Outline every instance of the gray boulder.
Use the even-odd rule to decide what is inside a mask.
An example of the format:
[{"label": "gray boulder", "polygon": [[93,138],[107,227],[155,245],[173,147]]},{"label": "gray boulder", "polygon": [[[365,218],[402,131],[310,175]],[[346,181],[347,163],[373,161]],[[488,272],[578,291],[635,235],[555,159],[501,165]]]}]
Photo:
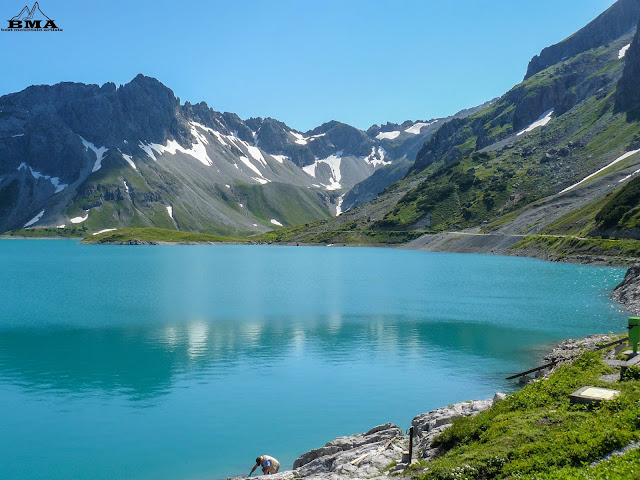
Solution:
[{"label": "gray boulder", "polygon": [[451,425],[454,419],[464,417],[472,417],[488,409],[493,405],[494,401],[490,399],[463,402],[440,408],[424,414],[419,415],[412,420],[415,435],[414,444],[422,458],[429,459],[436,455],[436,450],[431,447],[433,439]]}]

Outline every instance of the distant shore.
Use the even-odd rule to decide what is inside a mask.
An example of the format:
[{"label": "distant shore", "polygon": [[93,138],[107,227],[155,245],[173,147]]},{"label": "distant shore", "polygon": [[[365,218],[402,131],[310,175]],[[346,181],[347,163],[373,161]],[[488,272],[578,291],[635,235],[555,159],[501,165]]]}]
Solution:
[{"label": "distant shore", "polygon": [[509,235],[468,231],[424,234],[410,241],[387,242],[383,241],[357,242],[312,242],[278,237],[274,239],[264,234],[252,237],[233,238],[216,235],[152,228],[137,228],[135,229],[122,229],[82,236],[76,235],[57,235],[49,229],[42,236],[35,230],[32,235],[24,235],[22,231],[9,234],[0,235],[0,239],[70,239],[79,240],[84,244],[118,245],[256,245],[351,247],[378,247],[449,253],[486,254],[535,258],[547,261],[591,265],[627,267],[635,263],[640,263],[640,241],[625,239],[584,238],[568,236],[548,235]]}]

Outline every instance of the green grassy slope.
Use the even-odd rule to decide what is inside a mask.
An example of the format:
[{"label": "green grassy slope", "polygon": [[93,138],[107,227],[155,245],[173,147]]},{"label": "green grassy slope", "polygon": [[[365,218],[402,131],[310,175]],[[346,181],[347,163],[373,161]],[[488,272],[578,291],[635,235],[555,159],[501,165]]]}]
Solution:
[{"label": "green grassy slope", "polygon": [[[594,171],[607,164],[626,151],[634,148],[640,137],[640,123],[629,122],[624,114],[615,111],[615,85],[622,72],[623,62],[617,60],[617,44],[585,53],[560,65],[552,67],[530,78],[516,89],[528,96],[545,95],[545,88],[553,88],[553,82],[565,68],[570,72],[587,63],[594,71],[564,97],[578,95],[581,89],[592,89],[591,85],[597,78],[598,93],[585,99],[564,113],[556,117],[546,126],[535,130],[526,136],[514,137],[500,148],[475,151],[456,145],[451,148],[460,151],[454,160],[437,168],[427,179],[409,193],[375,226],[384,229],[408,229],[428,227],[435,230],[459,229],[493,221],[500,216],[519,210],[537,200],[556,193]],[[512,96],[508,93],[502,101],[475,115],[484,122],[485,138],[492,138],[496,119],[503,115],[499,107]],[[454,142],[465,139],[465,144],[472,145],[471,134],[464,129],[452,138]],[[628,165],[622,162],[614,168],[622,168]]]},{"label": "green grassy slope", "polygon": [[[408,233],[448,231],[477,227],[490,230],[509,223],[518,215],[612,162],[626,152],[640,148],[640,123],[616,107],[616,88],[626,62],[618,58],[619,49],[633,38],[632,32],[614,42],[580,54],[550,67],[527,79],[488,107],[467,118],[454,120],[443,126],[425,145],[408,176],[385,190],[376,201],[387,206],[385,211],[379,209],[372,216],[367,208],[356,209],[336,219],[279,234],[290,242],[312,238],[330,243],[373,238],[387,232],[407,232],[406,240],[413,237]],[[618,196],[613,205],[606,206],[608,200],[598,198],[544,229],[541,233],[580,236],[593,235],[604,229],[602,208],[619,216],[615,224],[635,233],[636,204],[622,212],[617,208]],[[554,116],[548,124],[524,135],[515,135],[527,126],[532,113],[548,107],[554,107]],[[583,185],[588,185],[603,175],[618,171],[638,163],[637,155],[612,166]],[[628,199],[635,199],[628,189],[623,195]]]},{"label": "green grassy slope", "polygon": [[222,236],[156,228],[127,228],[88,236],[82,242],[84,243],[125,243],[137,241],[154,243],[156,242],[179,243],[243,243],[247,241],[246,239],[227,237]]},{"label": "green grassy slope", "polygon": [[[425,480],[524,478],[528,479],[539,478],[559,479],[572,478],[637,478],[633,477],[605,477],[610,472],[629,473],[638,471],[640,466],[637,452],[603,464],[592,470],[587,465],[637,440],[640,433],[640,380],[630,380],[613,384],[598,380],[600,376],[611,371],[603,362],[599,353],[588,352],[571,364],[561,367],[548,379],[535,382],[475,417],[454,420],[453,426],[434,440],[433,445],[441,449],[442,455],[430,462],[417,467],[418,477]],[[586,385],[622,390],[621,397],[594,408],[570,404],[568,394]]]}]

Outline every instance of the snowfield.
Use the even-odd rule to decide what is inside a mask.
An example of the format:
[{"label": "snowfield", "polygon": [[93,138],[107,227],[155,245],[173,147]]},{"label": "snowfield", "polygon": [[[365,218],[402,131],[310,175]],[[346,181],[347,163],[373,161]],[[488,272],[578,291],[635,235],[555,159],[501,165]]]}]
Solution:
[{"label": "snowfield", "polygon": [[627,44],[619,50],[618,57],[618,59],[621,59],[625,57],[627,52],[631,45],[632,44]]},{"label": "snowfield", "polygon": [[29,166],[24,162],[18,166],[17,170],[20,171],[24,169],[29,169],[33,177],[37,180],[40,178],[44,178],[45,180],[49,180],[55,188],[54,195],[64,190],[69,184],[61,184],[58,177],[53,177],[45,175],[37,171],[33,170],[33,168]]},{"label": "snowfield", "polygon": [[396,138],[400,135],[401,131],[393,131],[391,132],[380,132],[377,136],[376,134],[376,139],[380,140],[387,139],[392,140]]},{"label": "snowfield", "polygon": [[[640,149],[636,150],[627,152],[619,157],[615,160],[604,167],[591,174],[578,182],[566,188],[559,193],[561,194],[569,191],[603,171],[629,157],[638,153],[640,153]],[[631,175],[622,180],[623,181],[634,175],[632,173]]]},{"label": "snowfield", "polygon": [[98,148],[93,143],[89,142],[80,136],[81,141],[87,150],[92,150],[96,156],[96,160],[93,167],[92,172],[93,173],[97,171],[101,168],[101,163],[104,157],[104,156],[108,149],[106,147],[102,147]]},{"label": "snowfield", "polygon": [[432,125],[436,123],[438,121],[435,121],[426,123],[421,122],[417,122],[412,126],[406,129],[405,128],[405,132],[411,134],[416,135],[420,134],[421,129],[424,127]]},{"label": "snowfield", "polygon": [[516,134],[520,136],[524,134],[546,125],[552,118],[554,112],[553,108],[544,113],[538,120],[533,123],[528,127]]},{"label": "snowfield", "polygon": [[340,185],[341,177],[341,173],[342,151],[340,151],[324,159],[317,160],[312,164],[301,168],[312,177],[316,178],[317,171],[316,173],[317,166],[321,163],[327,164],[330,168],[331,172],[331,176],[329,185],[324,185],[326,190],[337,190],[343,187]]},{"label": "snowfield", "polygon": [[42,211],[37,214],[37,215],[24,225],[24,228],[26,228],[38,222],[42,217],[45,211],[44,208]]},{"label": "snowfield", "polygon": [[87,213],[84,217],[75,217],[71,219],[70,218],[70,222],[76,224],[81,223],[87,220],[89,215],[88,210]]}]

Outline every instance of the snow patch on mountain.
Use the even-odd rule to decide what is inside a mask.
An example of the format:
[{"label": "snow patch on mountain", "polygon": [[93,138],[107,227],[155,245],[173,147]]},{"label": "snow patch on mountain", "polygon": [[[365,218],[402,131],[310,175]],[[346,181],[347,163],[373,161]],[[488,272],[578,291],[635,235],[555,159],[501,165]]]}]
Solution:
[{"label": "snow patch on mountain", "polygon": [[640,173],[640,169],[636,170],[622,179],[618,181],[618,183],[622,183],[628,180],[632,177]]},{"label": "snow patch on mountain", "polygon": [[296,138],[295,143],[296,143],[300,145],[307,145],[309,141],[312,141],[316,139],[326,135],[326,132],[308,137],[306,137],[299,133],[292,131],[288,132]]},{"label": "snow patch on mountain", "polygon": [[336,206],[336,217],[342,214],[342,205],[346,194],[342,194],[338,199]]},{"label": "snow patch on mountain", "polygon": [[326,190],[337,190],[342,188],[340,183],[341,179],[341,169],[342,155],[343,151],[340,151],[324,159],[317,160],[313,163],[302,168],[307,174],[315,178],[317,173],[317,166],[321,163],[325,163],[330,167],[331,173],[330,183],[324,186]]},{"label": "snow patch on mountain", "polygon": [[125,161],[135,170],[137,170],[137,168],[135,164],[132,159],[132,156],[120,153]]},{"label": "snow patch on mountain", "polygon": [[216,138],[221,145],[225,146],[229,146],[227,142],[225,142],[225,141],[222,134],[220,132],[216,131],[212,131],[212,133]]},{"label": "snow patch on mountain", "polygon": [[341,188],[340,182],[341,180],[341,163],[342,159],[341,157],[342,151],[328,157],[320,161],[326,164],[330,167],[332,174],[331,184],[327,186],[327,190],[336,190]]},{"label": "snow patch on mountain", "polygon": [[101,163],[104,157],[104,156],[108,149],[106,147],[102,147],[98,148],[92,143],[86,140],[81,136],[79,136],[81,140],[87,151],[92,150],[96,156],[96,160],[92,172],[93,173],[97,171],[101,168]]},{"label": "snow patch on mountain", "polygon": [[167,211],[169,216],[173,219],[173,211],[172,206],[166,206]]},{"label": "snow patch on mountain", "polygon": [[104,229],[97,232],[92,233],[92,235],[97,235],[99,234],[108,232],[118,230],[115,228],[106,228],[108,229]]},{"label": "snow patch on mountain", "polygon": [[[627,152],[616,159],[604,167],[589,175],[583,179],[576,183],[566,188],[559,193],[562,194],[569,191],[578,186],[584,182],[597,175],[610,167],[636,154],[640,153],[640,149]],[[633,175],[632,173],[630,176],[622,180],[623,181]]]},{"label": "snow patch on mountain", "polygon": [[618,55],[618,59],[620,59],[624,58],[631,45],[632,44],[627,44],[619,50]]},{"label": "snow patch on mountain", "polygon": [[555,109],[551,109],[542,114],[542,116],[528,127],[516,134],[519,136],[532,131],[538,128],[546,125],[552,118]]},{"label": "snow patch on mountain", "polygon": [[285,160],[288,160],[289,158],[288,156],[284,155],[277,155],[271,154],[271,155],[278,163],[283,164]]},{"label": "snow patch on mountain", "polygon": [[317,134],[306,138],[310,141],[316,140],[318,138],[322,137],[326,135],[326,131],[325,133]]},{"label": "snow patch on mountain", "polygon": [[303,135],[296,132],[290,131],[291,134],[296,138],[295,143],[302,145],[306,145],[308,143],[306,138]]},{"label": "snow patch on mountain", "polygon": [[267,167],[267,164],[259,148],[250,145],[243,141],[242,142],[246,147],[249,153],[254,159],[258,161],[265,167]]},{"label": "snow patch on mountain", "polygon": [[166,152],[174,155],[178,152],[191,156],[206,166],[212,166],[213,162],[209,157],[206,148],[208,141],[204,135],[199,132],[197,128],[200,127],[208,131],[212,132],[214,131],[194,122],[190,122],[190,132],[195,137],[196,141],[192,144],[190,149],[183,148],[176,140],[168,140],[166,145],[154,144],[148,144],[150,148],[154,150],[161,155]]},{"label": "snow patch on mountain", "polygon": [[147,153],[147,154],[153,161],[157,161],[157,160],[150,145],[141,143],[140,141],[139,146],[140,148]]},{"label": "snow patch on mountain", "polygon": [[[212,129],[204,125],[194,121],[190,121],[192,122],[189,122],[191,126],[195,128],[196,127],[201,129],[211,134],[214,134],[215,131]],[[202,140],[206,142],[206,139],[204,139]]]},{"label": "snow patch on mountain", "polygon": [[316,176],[316,168],[318,163],[317,159],[314,163],[306,166],[302,167],[302,170],[309,175],[315,178]]},{"label": "snow patch on mountain", "polygon": [[70,219],[70,222],[76,224],[81,223],[87,220],[89,215],[89,213],[87,210],[87,214],[83,217],[75,217]]},{"label": "snow patch on mountain", "polygon": [[408,128],[404,130],[407,133],[411,134],[416,135],[420,134],[421,128],[429,126],[434,124],[438,121],[436,120],[437,121],[427,122],[428,123],[420,122],[416,122],[415,124]]},{"label": "snow patch on mountain", "polygon": [[242,162],[244,164],[258,175],[261,177],[263,176],[256,166],[252,164],[248,157],[242,155],[238,157]]},{"label": "snow patch on mountain", "polygon": [[381,140],[385,139],[392,140],[396,138],[400,135],[401,131],[393,131],[389,132],[381,132],[376,135],[376,139]]},{"label": "snow patch on mountain", "polygon": [[275,219],[271,219],[270,222],[275,225],[278,226],[282,227],[284,225]]},{"label": "snow patch on mountain", "polygon": [[367,156],[361,158],[366,162],[374,167],[388,165],[392,163],[391,161],[386,161],[384,160],[386,152],[382,147],[372,147],[371,153]]},{"label": "snow patch on mountain", "polygon": [[201,142],[206,145],[208,145],[209,144],[207,138],[202,134],[198,131],[198,127],[206,131],[204,132],[211,132],[213,131],[203,125],[200,124],[192,121],[193,122],[189,122],[191,135],[192,134],[199,142]]},{"label": "snow patch on mountain", "polygon": [[40,178],[44,178],[45,180],[49,180],[55,188],[54,195],[64,190],[69,184],[61,184],[58,177],[53,177],[45,175],[35,170],[24,162],[23,162],[18,166],[17,170],[20,171],[28,168],[30,171],[32,176],[37,180]]},{"label": "snow patch on mountain", "polygon": [[44,209],[40,212],[28,222],[24,225],[24,228],[26,228],[38,222],[42,217],[45,211]]},{"label": "snow patch on mountain", "polygon": [[[243,149],[253,158],[260,163],[263,167],[267,168],[268,165],[260,149],[256,147],[251,145],[243,140],[234,135],[226,136],[239,150],[243,151]],[[257,172],[261,177],[263,176],[261,173]]]}]

